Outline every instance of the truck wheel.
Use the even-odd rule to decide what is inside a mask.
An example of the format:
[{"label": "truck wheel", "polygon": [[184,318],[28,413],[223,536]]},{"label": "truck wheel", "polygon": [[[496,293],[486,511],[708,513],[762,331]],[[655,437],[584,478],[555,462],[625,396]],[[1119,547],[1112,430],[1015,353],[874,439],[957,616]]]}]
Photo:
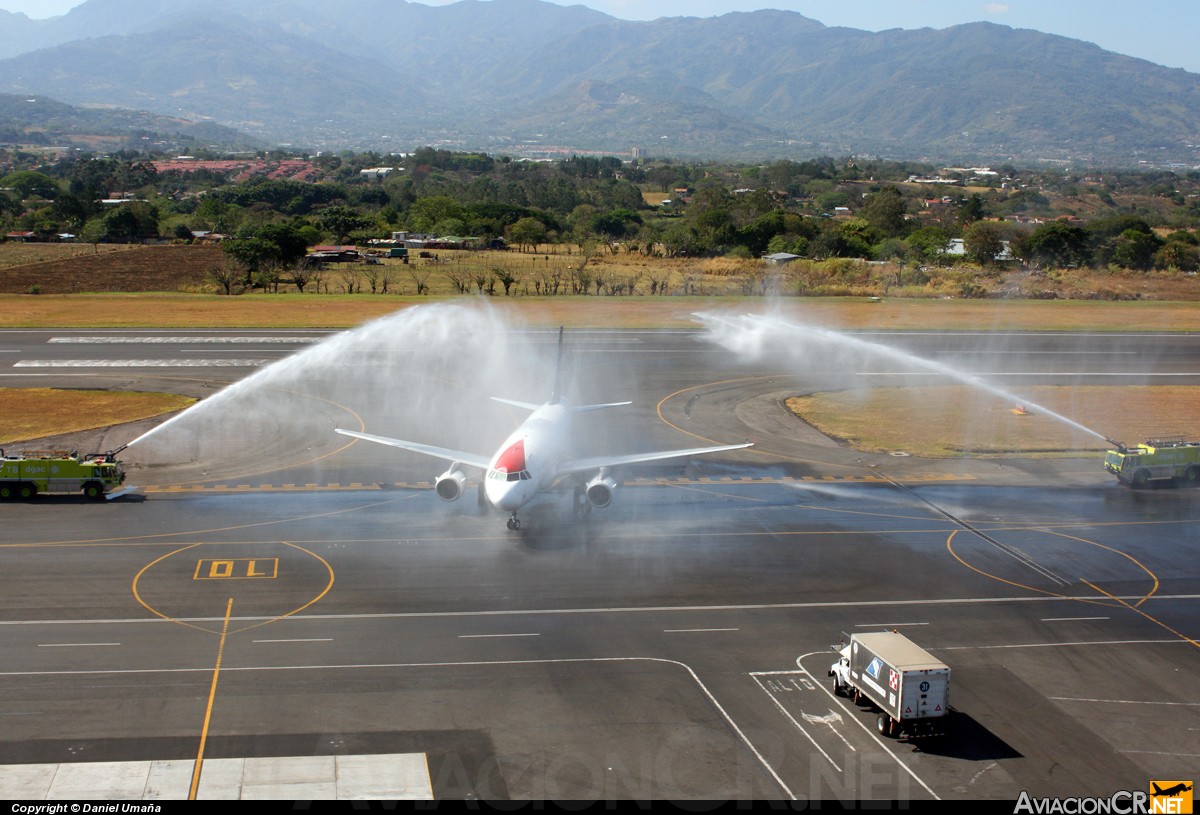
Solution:
[{"label": "truck wheel", "polygon": [[1193,465],[1187,468],[1184,476],[1186,484],[1190,487],[1194,487],[1200,484],[1200,466]]},{"label": "truck wheel", "polygon": [[86,497],[90,499],[97,500],[103,499],[104,495],[104,488],[102,484],[98,482],[93,481],[85,484],[83,488],[83,492]]},{"label": "truck wheel", "polygon": [[885,713],[879,713],[877,717],[877,729],[880,734],[886,737],[892,737],[894,734],[894,724],[891,718]]},{"label": "truck wheel", "polygon": [[1132,487],[1136,489],[1143,489],[1147,487],[1149,480],[1149,472],[1143,468],[1135,472],[1131,480]]},{"label": "truck wheel", "polygon": [[839,697],[847,695],[845,687],[841,683],[838,677],[835,674],[833,682],[834,687],[833,688],[834,695]]},{"label": "truck wheel", "polygon": [[0,485],[0,500],[9,500],[14,497],[14,490],[12,486],[8,484]]},{"label": "truck wheel", "polygon": [[36,485],[28,482],[22,482],[17,489],[18,496],[22,499],[27,500],[33,498],[37,493],[37,489]]}]

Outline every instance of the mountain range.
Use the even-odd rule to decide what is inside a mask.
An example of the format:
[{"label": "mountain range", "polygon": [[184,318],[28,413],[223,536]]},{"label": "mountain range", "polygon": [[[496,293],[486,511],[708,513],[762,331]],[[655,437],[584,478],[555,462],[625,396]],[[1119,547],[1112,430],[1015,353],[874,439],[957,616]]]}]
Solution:
[{"label": "mountain range", "polygon": [[763,10],[708,18],[674,17],[645,22],[624,21],[580,6],[565,7],[539,0],[464,0],[440,7],[394,0],[89,0],[63,16],[42,20],[0,11],[0,93],[46,95],[74,105],[117,106],[233,127],[268,142],[310,147],[403,150],[422,144],[495,152],[644,151],[683,158],[759,158],[868,153],[894,158],[951,160],[1070,159],[1125,164],[1200,163],[1200,74],[1167,68],[1064,37],[987,23],[876,32],[828,26],[793,12]]}]

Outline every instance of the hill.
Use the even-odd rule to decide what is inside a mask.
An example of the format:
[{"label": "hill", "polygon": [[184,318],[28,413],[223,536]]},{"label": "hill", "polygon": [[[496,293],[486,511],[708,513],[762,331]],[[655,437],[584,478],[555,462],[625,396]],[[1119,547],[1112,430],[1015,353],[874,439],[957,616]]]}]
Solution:
[{"label": "hill", "polygon": [[827,26],[792,11],[763,11],[629,23],[588,9],[532,0],[464,0],[439,7],[385,0],[88,0],[64,16],[35,22],[21,15],[0,15],[0,92],[47,94],[75,104],[117,105],[222,122],[269,140],[318,146],[405,149],[424,142],[498,152],[521,145],[626,153],[633,146],[676,157],[767,158],[845,152],[943,160],[1077,159],[1126,165],[1200,161],[1200,75],[1123,56],[1068,38],[983,22],[949,28],[871,32]]},{"label": "hill", "polygon": [[200,147],[230,150],[252,150],[265,148],[264,143],[235,130],[215,123],[121,109],[82,109],[42,96],[0,94],[0,143],[68,147],[105,152],[129,148],[170,152],[187,152]]}]

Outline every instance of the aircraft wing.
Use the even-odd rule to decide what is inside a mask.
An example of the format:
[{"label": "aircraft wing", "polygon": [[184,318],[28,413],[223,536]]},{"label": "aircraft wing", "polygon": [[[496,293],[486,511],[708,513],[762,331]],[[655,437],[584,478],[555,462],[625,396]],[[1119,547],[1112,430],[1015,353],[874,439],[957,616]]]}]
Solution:
[{"label": "aircraft wing", "polygon": [[377,443],[391,446],[486,470],[490,462],[488,458],[476,454],[386,437],[338,428],[334,428],[337,433]]},{"label": "aircraft wing", "polygon": [[752,442],[731,445],[623,455],[594,457],[562,462],[556,471],[561,475],[609,467],[660,460],[727,451],[752,447]]}]

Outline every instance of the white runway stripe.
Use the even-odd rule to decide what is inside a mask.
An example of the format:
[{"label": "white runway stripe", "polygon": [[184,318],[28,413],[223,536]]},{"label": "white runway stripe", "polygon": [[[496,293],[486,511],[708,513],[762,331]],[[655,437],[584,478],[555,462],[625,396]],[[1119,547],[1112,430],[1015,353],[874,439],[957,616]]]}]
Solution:
[{"label": "white runway stripe", "polygon": [[48,343],[79,344],[245,344],[250,343],[273,344],[313,344],[321,341],[326,337],[287,336],[66,336],[49,338]]},{"label": "white runway stripe", "polygon": [[15,363],[13,367],[22,368],[158,368],[181,367],[258,367],[278,360],[273,359],[251,358],[235,359],[140,359],[118,360],[90,359],[36,360],[21,360]]}]

